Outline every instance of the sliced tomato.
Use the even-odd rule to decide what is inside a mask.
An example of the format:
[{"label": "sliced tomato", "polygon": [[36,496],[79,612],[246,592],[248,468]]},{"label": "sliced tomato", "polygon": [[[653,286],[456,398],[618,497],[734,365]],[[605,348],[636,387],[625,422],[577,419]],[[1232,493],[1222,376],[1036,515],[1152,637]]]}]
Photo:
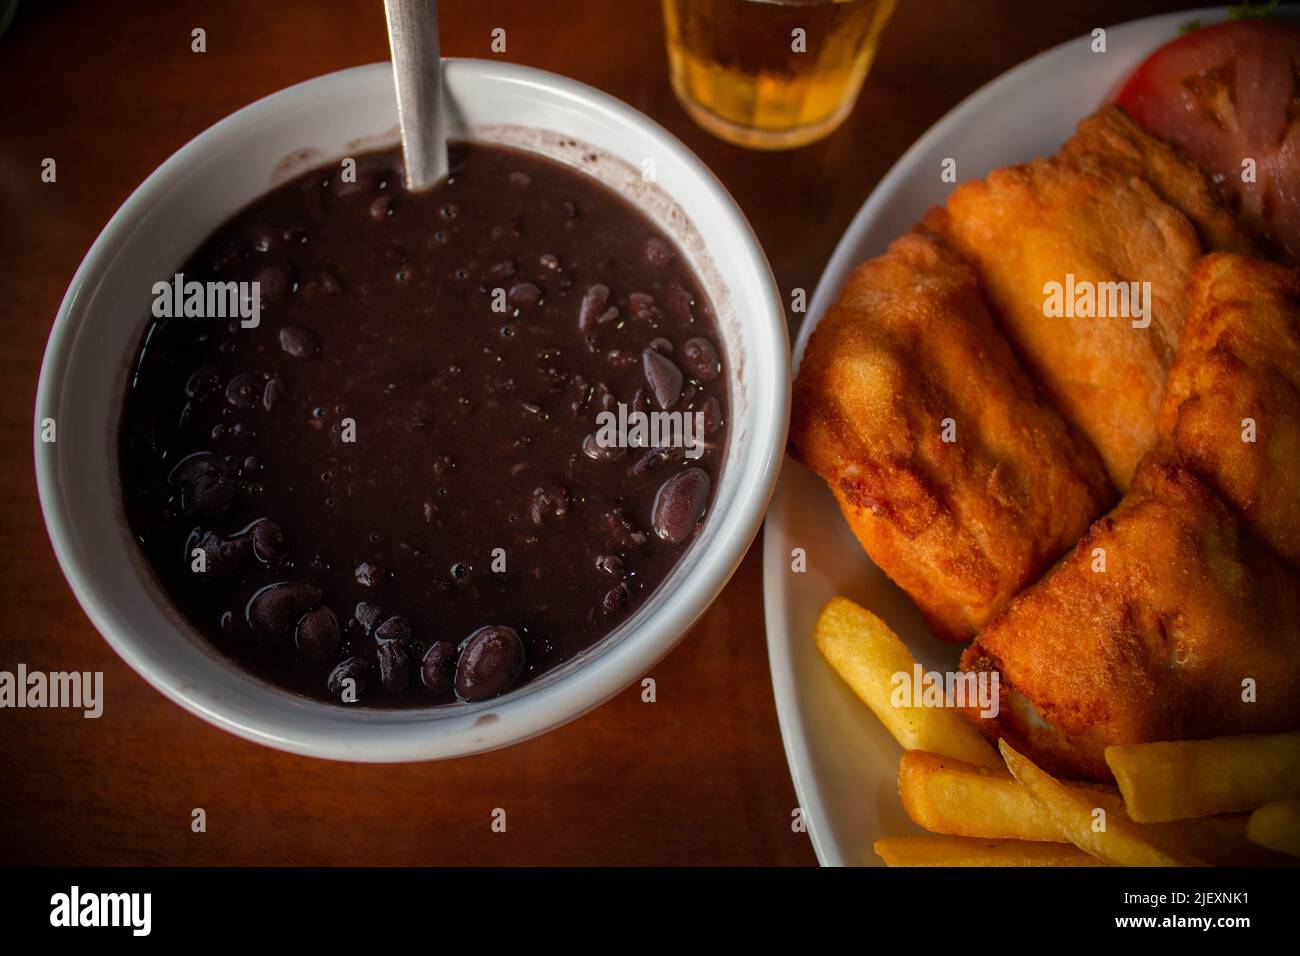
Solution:
[{"label": "sliced tomato", "polygon": [[1281,254],[1300,264],[1300,28],[1276,21],[1242,20],[1197,29],[1162,47],[1144,61],[1120,89],[1114,100],[1149,131],[1173,144],[1213,176],[1245,222]]}]

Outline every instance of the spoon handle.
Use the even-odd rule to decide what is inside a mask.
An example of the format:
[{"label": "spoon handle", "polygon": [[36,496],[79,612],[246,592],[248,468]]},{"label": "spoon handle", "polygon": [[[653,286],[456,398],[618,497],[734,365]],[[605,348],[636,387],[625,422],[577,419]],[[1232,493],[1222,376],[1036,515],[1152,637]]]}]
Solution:
[{"label": "spoon handle", "polygon": [[436,0],[385,0],[385,10],[393,64],[407,188],[412,191],[426,190],[448,174],[448,160],[442,109],[442,84]]}]

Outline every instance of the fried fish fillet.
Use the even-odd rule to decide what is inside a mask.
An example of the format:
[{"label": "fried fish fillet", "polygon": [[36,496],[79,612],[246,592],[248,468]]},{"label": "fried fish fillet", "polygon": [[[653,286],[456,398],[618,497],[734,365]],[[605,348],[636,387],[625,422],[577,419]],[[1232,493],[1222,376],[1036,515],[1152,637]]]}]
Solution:
[{"label": "fried fish fillet", "polygon": [[1300,729],[1300,577],[1243,528],[1233,511],[1189,472],[1154,454],[1142,462],[1132,489],[1115,510],[1098,521],[1067,557],[988,625],[962,657],[963,670],[999,674],[1001,708],[995,718],[981,720],[975,710],[968,713],[991,739],[1003,736],[1056,774],[1104,780],[1111,777],[1102,753],[1106,745]]},{"label": "fried fish fillet", "polygon": [[1115,498],[1097,452],[1042,399],[988,316],[973,270],[930,232],[918,231],[898,239],[886,254],[859,267],[810,340],[795,386],[791,430],[792,453],[828,481],[849,524],[874,561],[913,598],[938,636],[963,641],[1070,546]]},{"label": "fried fish fillet", "polygon": [[1202,248],[1192,223],[1142,179],[1101,163],[1052,158],[996,170],[983,180],[966,182],[955,189],[944,207],[931,210],[925,221],[976,267],[998,324],[1032,374],[1062,414],[1088,436],[1099,451],[1115,484],[1125,490],[1140,458],[1155,445],[1157,410],[1187,310],[1185,283]]},{"label": "fried fish fillet", "polygon": [[1300,568],[1300,271],[1236,255],[1216,254],[1205,257],[1196,267],[1190,285],[1191,310],[1159,415],[1159,428],[1179,461],[1236,508],[1252,531],[1295,567]]},{"label": "fried fish fillet", "polygon": [[1204,172],[1170,145],[1148,133],[1119,106],[1109,105],[1082,121],[1075,134],[1061,149],[1059,157],[1078,166],[1097,164],[1112,168],[1128,176],[1141,178],[1167,203],[1188,218],[1195,228],[1205,250],[1258,255],[1260,250],[1251,232],[1244,227]]}]

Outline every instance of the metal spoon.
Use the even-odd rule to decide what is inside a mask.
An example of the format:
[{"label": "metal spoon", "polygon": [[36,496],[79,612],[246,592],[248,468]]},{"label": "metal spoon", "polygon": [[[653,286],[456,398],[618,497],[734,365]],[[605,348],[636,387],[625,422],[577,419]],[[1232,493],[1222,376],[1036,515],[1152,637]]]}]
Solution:
[{"label": "metal spoon", "polygon": [[393,64],[404,159],[406,187],[412,192],[428,189],[447,175],[449,166],[442,106],[442,85],[436,0],[385,0],[385,10]]}]

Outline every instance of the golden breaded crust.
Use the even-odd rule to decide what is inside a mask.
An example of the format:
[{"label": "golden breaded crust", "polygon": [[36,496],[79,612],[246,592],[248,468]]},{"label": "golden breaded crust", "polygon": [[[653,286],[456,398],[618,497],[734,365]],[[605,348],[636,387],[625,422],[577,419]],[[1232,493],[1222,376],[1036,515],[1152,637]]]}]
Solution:
[{"label": "golden breaded crust", "polygon": [[[1185,283],[1201,250],[1193,225],[1142,180],[1093,162],[1081,167],[1055,157],[993,171],[986,179],[964,183],[955,189],[944,208],[932,209],[925,221],[975,266],[1001,329],[1059,411],[1089,437],[1101,455],[1116,486],[1125,489],[1139,460],[1155,444],[1157,409],[1187,311]],[[1051,317],[1044,315],[1047,283],[1065,284],[1071,275],[1077,283],[1150,282],[1151,308],[1150,326],[1135,329],[1127,318]]]},{"label": "golden breaded crust", "polygon": [[[1042,400],[987,314],[973,270],[931,233],[918,231],[896,241],[886,254],[859,267],[812,336],[795,384],[791,431],[792,453],[829,482],[852,529],[875,562],[915,600],[935,633],[952,640],[965,640],[1069,547],[1115,495],[1096,451]],[[955,443],[942,440],[946,419],[955,427]]]},{"label": "golden breaded crust", "polygon": [[1239,511],[1249,527],[1291,564],[1300,569],[1300,271],[1236,255],[1209,255],[1197,266],[1190,284],[1191,310],[1160,412],[1160,432],[1180,461]]},{"label": "golden breaded crust", "polygon": [[[1103,748],[1113,744],[1300,729],[1300,576],[1241,528],[1231,509],[1187,471],[1153,454],[1139,468],[1131,491],[1114,511],[1098,521],[1067,557],[988,625],[962,657],[963,670],[998,671],[1002,697],[998,718],[978,721],[989,738],[1005,737],[1057,774],[1108,780]],[[1243,680],[1256,681],[1255,702],[1243,702]],[[1104,555],[1104,571],[1094,570],[1099,555]]]},{"label": "golden breaded crust", "polygon": [[1194,226],[1205,250],[1259,255],[1259,247],[1252,234],[1238,220],[1227,203],[1204,172],[1170,145],[1147,132],[1120,107],[1109,104],[1081,122],[1075,134],[1062,148],[1058,156],[1077,165],[1097,163],[1142,179],[1167,203],[1187,217]]}]

